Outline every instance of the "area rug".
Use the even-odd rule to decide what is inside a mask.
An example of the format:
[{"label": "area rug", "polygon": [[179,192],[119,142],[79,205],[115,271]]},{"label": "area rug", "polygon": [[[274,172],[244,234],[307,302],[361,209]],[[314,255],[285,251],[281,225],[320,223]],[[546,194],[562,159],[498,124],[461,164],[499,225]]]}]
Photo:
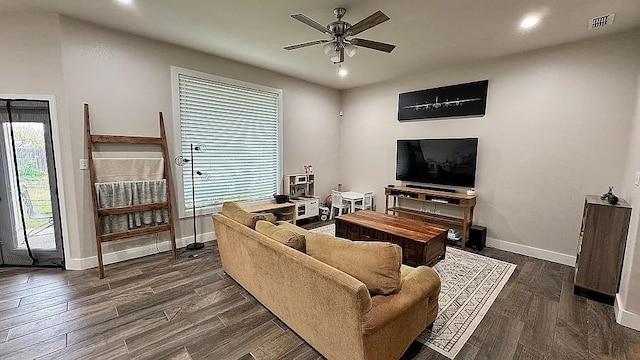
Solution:
[{"label": "area rug", "polygon": [[[447,247],[446,257],[432,268],[440,275],[442,284],[439,299],[439,312],[431,330],[427,329],[418,337],[418,341],[451,359],[455,357],[478,326],[515,269],[517,265],[465,251],[452,247]],[[332,224],[310,230],[333,235],[336,227]]]}]

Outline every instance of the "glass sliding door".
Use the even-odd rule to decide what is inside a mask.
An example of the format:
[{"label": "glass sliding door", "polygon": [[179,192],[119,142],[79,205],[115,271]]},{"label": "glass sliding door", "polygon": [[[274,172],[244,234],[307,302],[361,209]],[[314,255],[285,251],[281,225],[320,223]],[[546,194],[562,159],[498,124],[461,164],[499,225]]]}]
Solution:
[{"label": "glass sliding door", "polygon": [[11,266],[64,266],[64,261],[56,181],[56,171],[54,163],[49,106],[48,101],[0,99],[0,232],[1,264]]}]

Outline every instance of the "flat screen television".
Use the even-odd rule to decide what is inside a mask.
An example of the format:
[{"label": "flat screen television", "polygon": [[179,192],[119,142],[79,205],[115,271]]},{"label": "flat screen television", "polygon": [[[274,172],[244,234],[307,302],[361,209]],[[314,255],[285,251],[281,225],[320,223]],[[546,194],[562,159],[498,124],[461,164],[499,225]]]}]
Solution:
[{"label": "flat screen television", "polygon": [[447,138],[443,139],[431,139],[397,140],[396,180],[463,187],[475,187],[475,180],[477,157],[478,138]]}]

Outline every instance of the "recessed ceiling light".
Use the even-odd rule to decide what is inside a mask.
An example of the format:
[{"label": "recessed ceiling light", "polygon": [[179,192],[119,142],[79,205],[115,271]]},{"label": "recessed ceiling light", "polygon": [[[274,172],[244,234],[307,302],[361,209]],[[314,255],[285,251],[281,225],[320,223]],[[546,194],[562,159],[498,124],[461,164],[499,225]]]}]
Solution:
[{"label": "recessed ceiling light", "polygon": [[540,16],[536,15],[527,15],[520,23],[520,28],[524,30],[527,30],[532,28],[539,24],[540,20]]},{"label": "recessed ceiling light", "polygon": [[347,76],[348,74],[348,70],[346,68],[340,67],[339,67],[337,71],[338,76],[343,77]]},{"label": "recessed ceiling light", "polygon": [[116,1],[124,5],[130,5],[135,1],[133,0],[118,0]]}]

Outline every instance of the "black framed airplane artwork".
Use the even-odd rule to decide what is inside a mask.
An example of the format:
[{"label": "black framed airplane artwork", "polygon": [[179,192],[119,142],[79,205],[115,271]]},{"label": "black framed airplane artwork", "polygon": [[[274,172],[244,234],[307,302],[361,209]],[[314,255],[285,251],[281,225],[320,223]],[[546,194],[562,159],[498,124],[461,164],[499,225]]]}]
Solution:
[{"label": "black framed airplane artwork", "polygon": [[398,120],[403,121],[452,117],[463,117],[484,116],[486,111],[486,103],[488,87],[488,80],[473,82],[429,89],[403,93],[399,94],[398,107]]}]

